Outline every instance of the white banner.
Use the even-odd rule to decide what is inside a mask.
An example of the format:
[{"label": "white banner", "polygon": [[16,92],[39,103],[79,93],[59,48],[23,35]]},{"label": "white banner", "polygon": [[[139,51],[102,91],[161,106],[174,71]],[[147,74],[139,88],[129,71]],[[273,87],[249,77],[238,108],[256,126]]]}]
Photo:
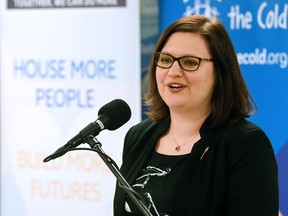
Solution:
[{"label": "white banner", "polygon": [[[60,215],[79,216],[112,215],[112,204],[116,179],[96,153],[89,151],[73,151],[47,163],[42,160],[63,145],[83,128],[98,117],[98,110],[105,104],[117,98],[125,100],[129,105],[132,111],[131,119],[122,127],[114,131],[103,130],[97,138],[102,144],[104,151],[120,165],[124,135],[130,126],[139,122],[141,117],[140,82],[140,29],[139,2],[132,0],[122,1],[118,6],[116,1],[85,1],[21,0],[1,2],[0,32],[1,48],[1,200],[1,216],[43,216]],[[80,147],[89,147],[85,144]],[[101,6],[99,2],[104,2]]]}]

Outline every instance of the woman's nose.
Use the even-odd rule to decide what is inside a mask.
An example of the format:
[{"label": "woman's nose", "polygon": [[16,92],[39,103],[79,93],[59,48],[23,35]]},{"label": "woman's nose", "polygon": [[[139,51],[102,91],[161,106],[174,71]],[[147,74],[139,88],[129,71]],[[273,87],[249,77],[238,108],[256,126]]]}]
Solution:
[{"label": "woman's nose", "polygon": [[178,61],[175,61],[169,69],[169,75],[172,76],[181,76],[183,75],[183,71],[180,66]]}]

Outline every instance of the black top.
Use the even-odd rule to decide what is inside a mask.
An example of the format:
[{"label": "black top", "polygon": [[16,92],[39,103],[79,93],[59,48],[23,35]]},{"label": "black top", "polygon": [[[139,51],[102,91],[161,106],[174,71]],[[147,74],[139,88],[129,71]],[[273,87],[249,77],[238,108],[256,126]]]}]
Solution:
[{"label": "black top", "polygon": [[[191,152],[183,162],[183,168],[179,173],[175,183],[176,187],[171,187],[168,195],[159,196],[159,209],[171,216],[247,216],[278,216],[278,179],[277,166],[273,149],[269,140],[263,131],[257,126],[250,122],[243,119],[232,124],[228,124],[216,129],[208,129],[206,120],[200,130],[200,134],[201,138],[193,147]],[[141,175],[142,170],[146,167],[154,151],[158,138],[162,136],[168,129],[170,124],[170,119],[160,122],[154,122],[150,119],[146,119],[129,130],[125,137],[123,153],[123,162],[120,170],[123,176],[131,186],[134,184],[136,179]],[[127,199],[127,195],[125,191],[117,185],[114,200],[114,216],[123,216],[125,211],[124,206]],[[172,206],[168,209],[161,206],[168,198],[167,205]]]},{"label": "black top", "polygon": [[[132,186],[132,188],[142,196],[142,200],[144,200],[150,211],[153,215],[157,215],[156,212],[162,215],[176,215],[172,208],[172,204],[175,200],[171,195],[177,187],[177,181],[184,169],[186,163],[185,163],[188,159],[189,154],[176,156],[170,155],[165,155],[155,152],[154,152],[151,158],[146,165],[142,170],[140,174]],[[135,205],[129,198],[127,195],[127,202],[125,203],[126,211],[134,214],[125,214],[128,215],[141,215],[141,213]]]}]

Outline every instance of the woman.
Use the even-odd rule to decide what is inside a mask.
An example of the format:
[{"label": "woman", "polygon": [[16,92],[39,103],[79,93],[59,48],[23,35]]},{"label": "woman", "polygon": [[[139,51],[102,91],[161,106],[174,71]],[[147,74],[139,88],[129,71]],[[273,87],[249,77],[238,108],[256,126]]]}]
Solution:
[{"label": "woman", "polygon": [[[148,93],[146,97],[146,103],[149,108],[148,119],[131,128],[126,135],[124,145],[121,172],[133,189],[139,193],[152,215],[189,216],[237,216],[278,216],[278,195],[277,166],[272,146],[264,132],[256,125],[246,120],[254,111],[252,100],[242,77],[233,45],[223,25],[217,19],[210,19],[200,15],[183,17],[173,23],[164,31],[156,45],[150,64],[149,77],[150,84]],[[141,215],[138,209],[127,195],[123,189],[117,186],[114,201],[114,215]]]}]

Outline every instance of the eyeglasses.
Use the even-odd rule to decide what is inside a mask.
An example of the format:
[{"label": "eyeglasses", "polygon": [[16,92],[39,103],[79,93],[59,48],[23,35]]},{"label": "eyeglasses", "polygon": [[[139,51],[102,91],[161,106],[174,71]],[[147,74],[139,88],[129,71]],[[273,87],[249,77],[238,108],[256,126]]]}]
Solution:
[{"label": "eyeglasses", "polygon": [[156,52],[154,53],[155,63],[155,64],[161,68],[167,69],[171,67],[174,63],[176,60],[179,64],[180,68],[186,71],[196,71],[199,67],[201,62],[204,61],[209,62],[214,60],[211,58],[203,58],[192,56],[184,56],[176,58],[171,55],[166,53]]}]

